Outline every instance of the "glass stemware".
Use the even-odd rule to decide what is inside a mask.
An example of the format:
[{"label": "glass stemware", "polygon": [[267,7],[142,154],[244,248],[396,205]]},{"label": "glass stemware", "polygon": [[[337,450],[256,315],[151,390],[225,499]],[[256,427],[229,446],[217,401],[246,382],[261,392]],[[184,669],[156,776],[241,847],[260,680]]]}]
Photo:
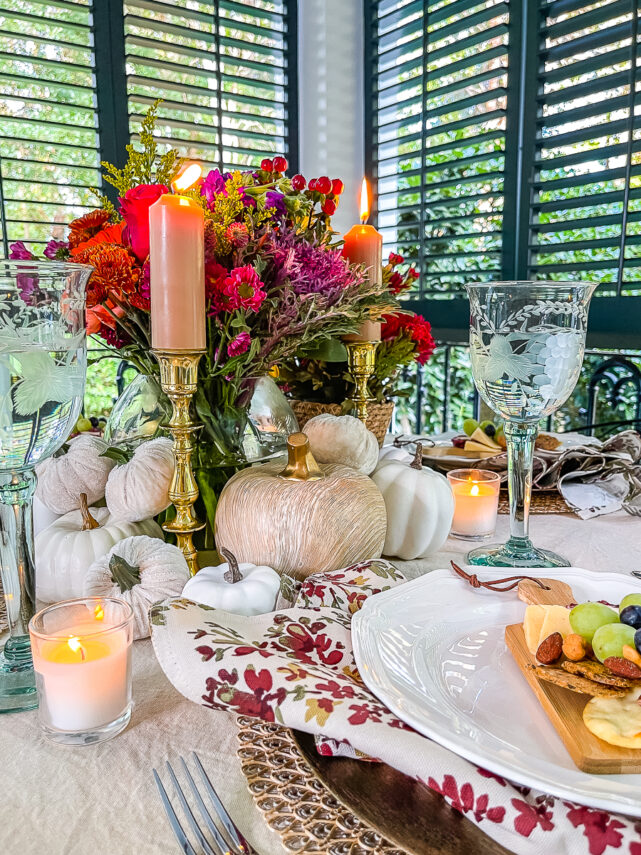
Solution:
[{"label": "glass stemware", "polygon": [[36,595],[33,550],[32,499],[36,484],[35,465],[60,449],[72,429],[82,406],[86,371],[85,286],[92,270],[90,266],[49,262],[0,260],[0,569],[9,625],[9,636],[0,655],[0,713],[30,709],[38,705],[27,623],[34,613]]},{"label": "glass stemware", "polygon": [[466,560],[472,564],[495,566],[538,567],[568,566],[569,562],[553,552],[535,548],[528,535],[528,522],[531,493],[533,454],[538,422],[558,409],[569,397],[577,382],[583,361],[589,304],[597,284],[589,282],[516,281],[479,283],[466,286],[470,302],[470,350],[474,381],[483,401],[503,418],[508,458],[508,481],[510,512],[510,537],[506,544],[484,546],[470,552]]}]

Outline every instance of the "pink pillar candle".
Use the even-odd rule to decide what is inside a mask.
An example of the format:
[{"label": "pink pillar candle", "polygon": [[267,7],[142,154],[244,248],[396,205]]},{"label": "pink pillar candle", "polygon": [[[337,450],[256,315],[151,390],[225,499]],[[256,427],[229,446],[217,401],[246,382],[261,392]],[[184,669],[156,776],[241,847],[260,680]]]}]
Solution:
[{"label": "pink pillar candle", "polygon": [[206,348],[204,254],[204,214],[202,208],[192,199],[180,195],[164,194],[149,208],[150,232],[150,275],[152,347],[161,350],[197,350]]},{"label": "pink pillar candle", "polygon": [[[380,283],[382,278],[382,236],[372,225],[359,224],[353,226],[344,236],[343,254],[352,264],[363,264],[367,269],[367,275],[370,281]],[[381,341],[381,323],[374,321],[365,321],[357,334],[344,335],[344,341]]]}]

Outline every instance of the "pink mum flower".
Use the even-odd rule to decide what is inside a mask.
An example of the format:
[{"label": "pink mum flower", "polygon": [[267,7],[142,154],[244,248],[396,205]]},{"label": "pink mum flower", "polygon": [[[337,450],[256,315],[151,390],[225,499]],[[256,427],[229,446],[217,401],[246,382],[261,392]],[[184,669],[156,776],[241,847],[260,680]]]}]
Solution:
[{"label": "pink mum flower", "polygon": [[249,332],[243,331],[237,335],[234,339],[231,340],[227,347],[227,353],[230,358],[244,353],[248,350],[251,342],[251,338]]},{"label": "pink mum flower", "polygon": [[264,284],[260,279],[254,268],[250,264],[233,269],[225,279],[222,288],[222,292],[225,310],[231,311],[241,308],[251,311],[258,311],[266,296],[262,289]]}]

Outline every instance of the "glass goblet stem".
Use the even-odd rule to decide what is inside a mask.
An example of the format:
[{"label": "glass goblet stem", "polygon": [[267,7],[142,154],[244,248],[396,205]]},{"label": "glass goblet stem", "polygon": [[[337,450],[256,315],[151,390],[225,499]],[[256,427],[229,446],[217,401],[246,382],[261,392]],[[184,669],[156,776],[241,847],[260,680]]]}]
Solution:
[{"label": "glass goblet stem", "polygon": [[537,425],[528,423],[506,421],[504,425],[508,460],[508,483],[510,518],[510,537],[506,545],[507,549],[516,553],[530,553],[533,547],[529,537],[529,514],[531,498],[534,446],[537,433]]},{"label": "glass goblet stem", "polygon": [[36,475],[28,469],[6,475],[6,482],[0,485],[0,545],[2,585],[5,597],[10,634],[4,648],[5,663],[30,663],[31,657],[28,629],[28,624],[35,611],[35,572],[33,552],[32,500],[36,485]]}]

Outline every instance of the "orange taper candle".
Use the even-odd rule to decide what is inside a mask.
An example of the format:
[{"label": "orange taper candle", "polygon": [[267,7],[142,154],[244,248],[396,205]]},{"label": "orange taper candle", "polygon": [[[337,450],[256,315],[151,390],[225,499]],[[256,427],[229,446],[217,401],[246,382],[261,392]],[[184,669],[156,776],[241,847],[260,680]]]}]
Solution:
[{"label": "orange taper candle", "polygon": [[[367,274],[371,281],[380,283],[382,275],[382,236],[373,226],[366,224],[369,216],[369,197],[367,181],[364,177],[361,192],[361,223],[353,226],[344,236],[343,255],[353,263],[366,265]],[[381,337],[381,322],[365,321],[358,334],[344,336],[344,341],[378,341]]]},{"label": "orange taper candle", "polygon": [[[206,348],[205,282],[204,271],[204,215],[202,209],[194,199],[174,194],[164,194],[149,208],[150,234],[150,286],[152,347],[161,350],[197,350]],[[200,168],[194,163],[174,184],[174,189],[187,189],[194,181],[194,166],[200,176]]]}]

